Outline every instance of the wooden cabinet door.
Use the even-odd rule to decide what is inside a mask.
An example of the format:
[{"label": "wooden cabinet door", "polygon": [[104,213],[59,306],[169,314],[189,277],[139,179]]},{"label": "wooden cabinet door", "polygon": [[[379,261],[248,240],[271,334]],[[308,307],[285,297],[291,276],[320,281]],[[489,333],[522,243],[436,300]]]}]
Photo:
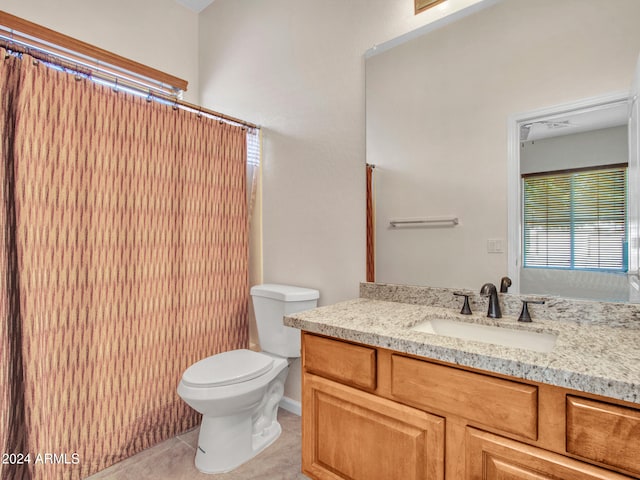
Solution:
[{"label": "wooden cabinet door", "polygon": [[302,466],[304,473],[314,479],[388,480],[392,479],[413,480],[444,480],[444,419],[305,372],[303,379],[303,433]]},{"label": "wooden cabinet door", "polygon": [[478,430],[468,428],[466,438],[466,480],[602,480],[618,480],[632,478],[534,447]]}]

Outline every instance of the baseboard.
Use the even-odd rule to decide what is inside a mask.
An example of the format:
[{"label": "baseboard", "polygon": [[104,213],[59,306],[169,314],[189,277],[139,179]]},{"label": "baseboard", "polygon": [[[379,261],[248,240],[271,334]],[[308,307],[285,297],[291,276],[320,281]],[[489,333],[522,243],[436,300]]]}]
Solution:
[{"label": "baseboard", "polygon": [[292,399],[287,397],[283,397],[279,403],[280,408],[285,410],[296,415],[301,416],[301,403]]}]

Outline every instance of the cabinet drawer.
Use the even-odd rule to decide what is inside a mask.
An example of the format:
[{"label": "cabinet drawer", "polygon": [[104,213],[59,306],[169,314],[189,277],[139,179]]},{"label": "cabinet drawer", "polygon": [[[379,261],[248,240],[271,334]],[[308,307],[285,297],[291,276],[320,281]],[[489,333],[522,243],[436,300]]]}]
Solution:
[{"label": "cabinet drawer", "polygon": [[369,390],[376,390],[376,349],[316,336],[304,333],[303,340],[303,366],[306,371],[339,381],[350,385]]},{"label": "cabinet drawer", "polygon": [[588,459],[625,470],[640,475],[640,411],[634,409],[573,396],[567,396],[567,414],[566,418],[567,426],[567,439],[566,446],[567,452]]},{"label": "cabinet drawer", "polygon": [[392,393],[393,397],[428,410],[453,414],[464,418],[474,423],[531,439],[537,439],[537,387],[533,386],[418,360],[398,355],[392,355]]},{"label": "cabinet drawer", "polygon": [[479,479],[488,480],[555,480],[559,479],[584,480],[629,480],[630,478],[610,471],[534,447],[478,430],[468,428],[466,438],[466,463],[467,471],[466,478],[475,480]]}]

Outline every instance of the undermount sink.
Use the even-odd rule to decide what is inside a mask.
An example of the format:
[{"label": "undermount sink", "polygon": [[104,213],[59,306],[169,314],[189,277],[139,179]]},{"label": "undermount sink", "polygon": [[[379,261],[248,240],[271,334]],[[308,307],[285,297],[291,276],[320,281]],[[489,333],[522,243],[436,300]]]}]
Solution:
[{"label": "undermount sink", "polygon": [[547,353],[552,351],[558,336],[552,333],[523,330],[464,322],[447,319],[432,319],[416,325],[411,330],[485,343],[529,350]]}]

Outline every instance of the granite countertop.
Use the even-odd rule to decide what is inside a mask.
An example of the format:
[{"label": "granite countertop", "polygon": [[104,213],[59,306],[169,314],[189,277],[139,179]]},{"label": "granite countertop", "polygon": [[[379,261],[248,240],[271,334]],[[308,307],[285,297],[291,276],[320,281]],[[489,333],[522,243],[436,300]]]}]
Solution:
[{"label": "granite countertop", "polygon": [[[306,331],[437,360],[609,397],[640,404],[640,329],[638,325],[572,322],[535,318],[533,323],[518,323],[515,316],[507,316],[498,320],[488,318],[481,313],[462,315],[456,309],[430,305],[421,305],[368,298],[360,298],[290,315],[284,319],[286,325]],[[545,353],[414,331],[409,328],[426,320],[440,318],[558,334],[556,343],[551,353]]]}]

